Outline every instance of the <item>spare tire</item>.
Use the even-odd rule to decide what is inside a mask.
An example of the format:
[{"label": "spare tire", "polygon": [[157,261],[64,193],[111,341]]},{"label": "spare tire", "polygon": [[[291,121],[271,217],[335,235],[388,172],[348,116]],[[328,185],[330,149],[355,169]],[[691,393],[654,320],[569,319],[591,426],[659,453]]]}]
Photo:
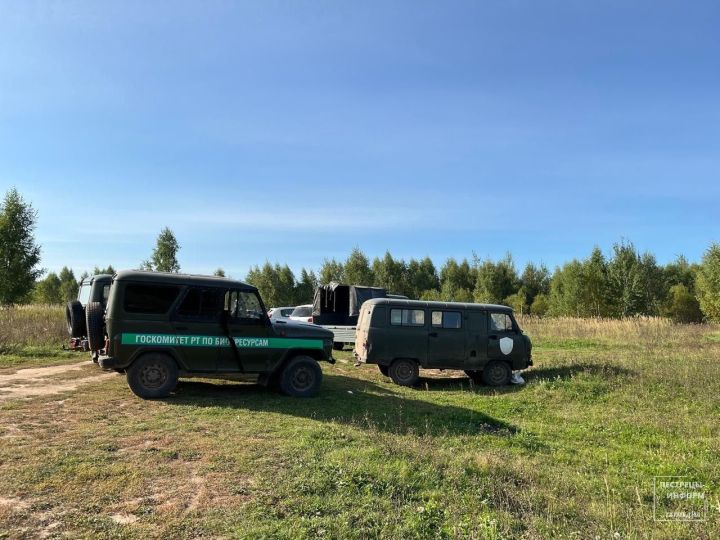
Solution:
[{"label": "spare tire", "polygon": [[66,322],[69,335],[73,338],[80,338],[84,336],[86,332],[86,325],[84,309],[81,303],[76,300],[72,300],[66,306]]},{"label": "spare tire", "polygon": [[90,350],[94,352],[103,349],[105,344],[104,327],[104,309],[101,302],[88,302],[85,309],[86,313],[87,336],[89,344]]}]

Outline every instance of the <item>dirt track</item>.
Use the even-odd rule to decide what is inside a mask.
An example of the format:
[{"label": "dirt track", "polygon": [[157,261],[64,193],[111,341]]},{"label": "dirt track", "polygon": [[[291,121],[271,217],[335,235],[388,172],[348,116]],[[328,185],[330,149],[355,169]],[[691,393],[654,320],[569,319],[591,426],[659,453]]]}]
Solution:
[{"label": "dirt track", "polygon": [[94,365],[89,361],[83,361],[77,363],[64,365],[36,368],[21,369],[13,373],[5,374],[0,374],[0,402],[10,399],[25,398],[55,394],[74,390],[81,385],[113,377],[115,373],[102,372],[89,375],[93,371],[86,369]]}]

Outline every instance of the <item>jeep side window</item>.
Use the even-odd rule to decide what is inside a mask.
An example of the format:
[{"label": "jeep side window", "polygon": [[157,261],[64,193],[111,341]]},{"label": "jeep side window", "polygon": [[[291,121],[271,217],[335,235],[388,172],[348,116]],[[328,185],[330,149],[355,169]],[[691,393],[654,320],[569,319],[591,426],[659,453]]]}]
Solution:
[{"label": "jeep side window", "polygon": [[155,314],[162,314],[166,313],[174,302],[180,292],[180,288],[175,286],[133,284],[128,284],[125,289],[124,302],[123,308],[125,312],[132,313]]},{"label": "jeep side window", "polygon": [[229,291],[225,297],[225,307],[232,318],[239,319],[242,324],[258,325],[263,323],[266,315],[263,311],[262,305],[257,294],[253,292],[243,291]]},{"label": "jeep side window", "polygon": [[491,313],[489,321],[491,331],[513,331],[513,326],[512,321],[509,315],[504,313]]},{"label": "jeep side window", "polygon": [[217,289],[205,289],[194,287],[189,289],[177,310],[178,315],[184,317],[203,319],[216,320],[223,309],[225,297],[225,291]]}]

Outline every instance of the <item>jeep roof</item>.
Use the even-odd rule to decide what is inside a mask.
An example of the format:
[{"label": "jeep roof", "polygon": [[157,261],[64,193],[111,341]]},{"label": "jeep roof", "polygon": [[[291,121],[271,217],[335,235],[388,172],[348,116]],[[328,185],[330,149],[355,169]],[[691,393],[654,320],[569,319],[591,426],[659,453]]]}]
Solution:
[{"label": "jeep roof", "polygon": [[243,282],[222,277],[190,274],[186,274],[140,270],[124,270],[118,272],[115,276],[115,281],[141,281],[147,283],[151,283],[166,284],[171,283],[179,285],[185,285],[215,287],[233,288],[248,291],[256,292],[257,288],[249,284]]}]

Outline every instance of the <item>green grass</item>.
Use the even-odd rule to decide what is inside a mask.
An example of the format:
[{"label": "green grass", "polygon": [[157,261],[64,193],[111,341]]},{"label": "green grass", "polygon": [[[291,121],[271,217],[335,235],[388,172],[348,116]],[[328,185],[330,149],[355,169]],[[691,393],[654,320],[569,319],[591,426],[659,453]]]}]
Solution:
[{"label": "green grass", "polygon": [[[0,496],[15,501],[16,509],[0,506],[0,530],[10,537],[35,536],[39,531],[74,538],[222,537],[279,538],[614,538],[719,538],[720,424],[720,343],[705,338],[718,328],[685,326],[637,327],[578,323],[575,338],[557,330],[554,322],[526,324],[530,337],[537,336],[536,366],[525,374],[526,386],[495,389],[474,386],[457,371],[425,377],[417,389],[393,386],[374,366],[323,365],[325,377],[320,397],[307,400],[290,399],[249,384],[196,380],[182,380],[171,399],[149,402],[132,397],[121,375],[80,388],[71,394],[0,403]],[[703,483],[711,504],[708,521],[699,524],[653,521],[653,476],[683,474]],[[633,347],[609,346],[625,334]],[[87,365],[83,377],[98,370]]]}]

